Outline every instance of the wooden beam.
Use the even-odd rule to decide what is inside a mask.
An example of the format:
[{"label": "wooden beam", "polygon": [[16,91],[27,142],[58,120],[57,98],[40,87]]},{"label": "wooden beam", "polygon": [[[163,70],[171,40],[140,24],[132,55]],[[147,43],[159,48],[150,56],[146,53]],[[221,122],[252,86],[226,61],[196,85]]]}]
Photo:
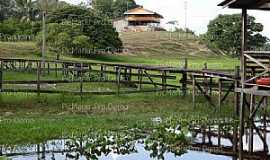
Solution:
[{"label": "wooden beam", "polygon": [[[242,34],[241,43],[241,58],[240,56],[241,64],[241,69],[240,67],[241,73],[241,81],[242,89],[246,88],[245,87],[244,83],[245,79],[245,68],[246,68],[244,52],[246,50],[247,34],[247,9],[242,9],[242,31],[241,36]],[[240,102],[240,115],[239,120],[240,118],[239,125],[239,156],[239,160],[243,160],[243,143],[244,125],[244,114],[245,110],[244,103],[244,96],[245,96],[243,91],[241,91]]]},{"label": "wooden beam", "polygon": [[157,86],[152,79],[151,76],[149,76],[146,70],[144,72],[148,78],[155,87],[156,89],[157,87]]}]

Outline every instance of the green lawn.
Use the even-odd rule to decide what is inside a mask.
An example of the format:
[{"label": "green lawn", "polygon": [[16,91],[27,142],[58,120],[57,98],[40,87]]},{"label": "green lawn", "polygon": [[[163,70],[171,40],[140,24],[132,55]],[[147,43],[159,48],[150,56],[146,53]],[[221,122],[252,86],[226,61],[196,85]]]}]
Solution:
[{"label": "green lawn", "polygon": [[141,128],[148,129],[152,127],[152,123],[151,119],[157,117],[164,119],[172,118],[179,119],[187,117],[197,119],[209,117],[214,118],[231,117],[233,114],[230,100],[222,107],[223,113],[215,112],[202,97],[198,97],[197,107],[195,111],[190,102],[192,97],[182,97],[176,92],[168,93],[151,93],[114,96],[86,96],[82,98],[78,96],[53,94],[55,95],[42,94],[40,98],[34,94],[26,93],[16,94],[6,93],[2,94],[1,99],[0,115],[2,120],[0,124],[0,132],[4,134],[0,138],[0,144],[15,144],[36,143],[41,142],[47,139],[60,138],[58,137],[80,134],[84,133],[90,130],[114,130],[128,128]]},{"label": "green lawn", "polygon": [[[157,65],[166,66],[171,66],[178,67],[183,66],[184,60],[186,57],[188,60],[189,68],[194,69],[201,69],[204,67],[204,63],[207,63],[210,69],[233,69],[239,64],[239,60],[235,58],[232,58],[228,56],[205,54],[198,54],[194,55],[184,54],[167,54],[165,50],[163,54],[160,53],[156,55],[154,51],[150,51],[146,53],[142,51],[137,54],[111,55],[94,55],[88,58],[73,57],[69,55],[62,55],[60,59],[65,60],[92,62],[114,63],[135,64]],[[0,42],[0,57],[5,58],[16,58],[37,59],[41,59],[40,54],[38,49],[33,42],[18,42],[14,43],[10,42]],[[54,60],[56,56],[55,53],[48,52],[45,59]]]}]

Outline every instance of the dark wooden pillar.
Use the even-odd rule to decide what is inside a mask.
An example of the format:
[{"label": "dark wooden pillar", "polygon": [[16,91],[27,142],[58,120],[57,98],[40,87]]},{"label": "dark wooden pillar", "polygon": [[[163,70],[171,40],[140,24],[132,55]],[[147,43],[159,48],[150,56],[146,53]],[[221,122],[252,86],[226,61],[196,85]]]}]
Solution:
[{"label": "dark wooden pillar", "polygon": [[245,110],[244,97],[244,91],[243,91],[245,87],[244,83],[245,81],[245,62],[244,51],[246,50],[247,26],[247,9],[243,8],[242,11],[242,32],[241,49],[241,58],[240,56],[241,62],[241,69],[240,67],[241,75],[241,85],[242,91],[241,89],[240,106],[240,116],[239,133],[239,160],[243,160],[243,143],[244,125],[244,114]]},{"label": "dark wooden pillar", "polygon": [[[234,102],[235,106],[234,108],[235,116],[239,117],[240,101],[239,102],[240,96],[238,92],[234,92]],[[235,88],[239,88],[240,87],[239,84],[240,72],[240,68],[238,65],[235,69],[235,79],[234,86]]]}]

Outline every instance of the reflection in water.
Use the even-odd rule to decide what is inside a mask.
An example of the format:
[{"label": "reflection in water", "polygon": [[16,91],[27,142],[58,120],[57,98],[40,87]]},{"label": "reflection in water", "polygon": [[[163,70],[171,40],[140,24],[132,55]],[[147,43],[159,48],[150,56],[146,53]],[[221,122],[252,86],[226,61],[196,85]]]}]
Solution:
[{"label": "reflection in water", "polygon": [[[167,124],[158,124],[155,129],[146,131],[144,130],[137,129],[109,132],[105,132],[97,131],[81,136],[48,141],[42,144],[13,147],[2,146],[1,150],[2,154],[6,155],[11,158],[16,160],[33,159],[33,160],[42,159],[54,160],[63,159],[85,160],[92,159],[120,159],[125,160],[136,159],[170,159],[168,160],[179,159],[191,160],[200,159],[210,159],[229,160],[236,159],[237,153],[237,145],[238,137],[237,133],[238,129],[233,121],[222,121],[224,120],[207,123],[196,123],[192,122],[188,123],[179,122],[179,121]],[[264,133],[267,144],[269,144],[270,140],[267,136],[269,125],[268,121],[264,123],[261,123],[260,119],[256,119],[255,126],[253,132],[254,141],[253,152],[251,153],[246,152],[244,155],[245,159],[258,159],[263,160],[268,158],[268,148],[265,150],[263,143],[260,142],[261,136],[257,131],[256,127],[259,128],[259,133]],[[244,137],[250,137],[248,125]],[[245,149],[248,149],[248,143],[245,143]]]}]

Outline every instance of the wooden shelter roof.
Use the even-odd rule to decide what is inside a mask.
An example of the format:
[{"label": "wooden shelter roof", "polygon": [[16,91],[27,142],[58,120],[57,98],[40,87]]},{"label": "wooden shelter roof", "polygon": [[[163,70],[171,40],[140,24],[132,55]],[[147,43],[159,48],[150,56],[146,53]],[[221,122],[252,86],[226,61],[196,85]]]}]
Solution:
[{"label": "wooden shelter roof", "polygon": [[123,14],[128,15],[154,15],[160,18],[163,18],[163,16],[155,12],[145,9],[141,6],[127,11]]},{"label": "wooden shelter roof", "polygon": [[263,10],[270,10],[270,0],[225,0],[218,5],[219,6],[227,7],[231,8],[240,9],[244,8],[246,9]]}]

